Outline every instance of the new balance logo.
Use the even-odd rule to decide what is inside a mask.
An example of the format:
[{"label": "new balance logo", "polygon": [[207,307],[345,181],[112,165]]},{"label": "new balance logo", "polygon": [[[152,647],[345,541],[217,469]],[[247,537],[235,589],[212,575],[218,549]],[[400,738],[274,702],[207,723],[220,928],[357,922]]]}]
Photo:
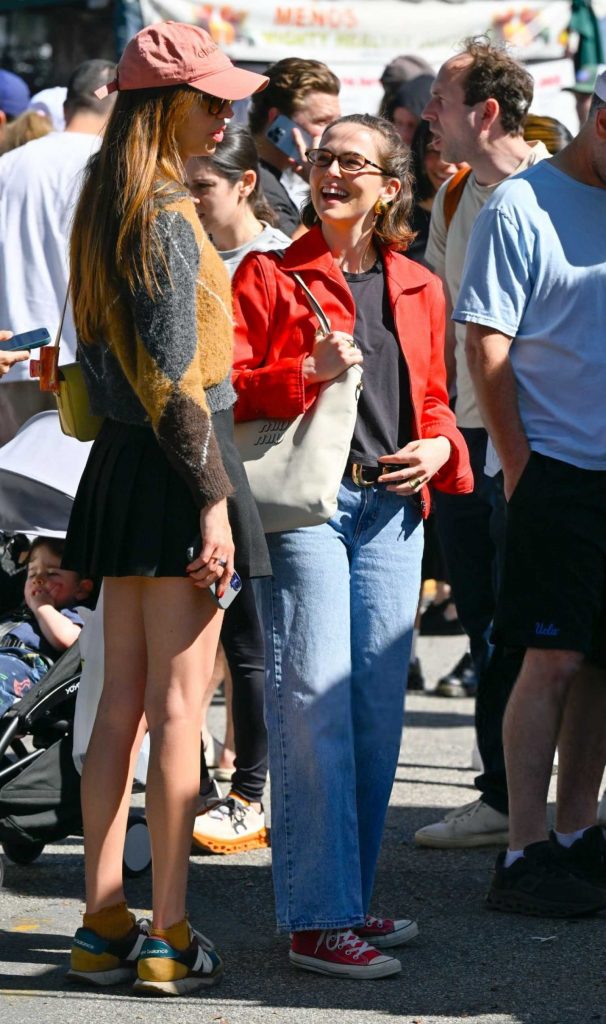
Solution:
[{"label": "new balance logo", "polygon": [[541,622],[537,622],[535,626],[535,636],[557,637],[561,630],[552,623],[546,625]]}]

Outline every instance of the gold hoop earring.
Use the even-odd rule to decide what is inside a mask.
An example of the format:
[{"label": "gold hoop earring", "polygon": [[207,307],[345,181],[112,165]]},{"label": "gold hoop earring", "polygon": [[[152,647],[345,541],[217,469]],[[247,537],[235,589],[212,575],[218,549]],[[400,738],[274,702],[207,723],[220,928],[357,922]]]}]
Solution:
[{"label": "gold hoop earring", "polygon": [[374,206],[374,211],[376,216],[380,216],[386,213],[389,207],[389,203],[379,197]]}]

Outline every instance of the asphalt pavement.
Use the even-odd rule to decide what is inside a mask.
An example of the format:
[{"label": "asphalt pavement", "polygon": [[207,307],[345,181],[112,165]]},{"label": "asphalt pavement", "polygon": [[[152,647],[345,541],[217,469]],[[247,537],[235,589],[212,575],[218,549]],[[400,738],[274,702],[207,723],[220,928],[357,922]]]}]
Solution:
[{"label": "asphalt pavement", "polygon": [[[466,1024],[587,1024],[606,1021],[605,917],[569,922],[511,916],[488,911],[483,901],[496,851],[492,849],[451,852],[414,848],[415,829],[439,818],[445,810],[473,800],[473,700],[441,699],[430,693],[409,695],[406,725],[387,824],[373,908],[377,915],[414,917],[419,922],[419,938],[399,952],[404,970],[397,977],[365,982],[327,978],[292,969],[287,959],[288,939],[275,935],[269,851],[258,851],[238,856],[192,856],[188,905],[193,924],[212,937],[226,960],[223,984],[206,993],[168,1000],[133,997],[126,986],[102,992],[74,988],[65,981],[70,940],[82,910],[83,869],[81,839],[71,838],[48,847],[29,868],[6,864],[4,887],[0,892],[0,1015],[1,1024],[94,1022],[98,1024],[143,1021],[153,1024]],[[430,686],[465,650],[462,638],[421,640],[419,650]],[[150,877],[129,881],[128,900],[138,914],[149,913]],[[214,707],[214,732],[220,733],[222,708]]]}]

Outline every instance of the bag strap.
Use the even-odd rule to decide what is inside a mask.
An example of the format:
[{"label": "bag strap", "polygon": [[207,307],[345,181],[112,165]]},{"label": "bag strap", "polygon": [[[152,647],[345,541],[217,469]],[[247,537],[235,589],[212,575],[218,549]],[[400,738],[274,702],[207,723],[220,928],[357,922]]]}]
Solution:
[{"label": "bag strap", "polygon": [[320,325],[320,331],[325,335],[331,333],[331,324],[329,319],[322,308],[320,304],[304,281],[297,272],[293,272],[293,276],[304,292],[312,311],[316,316]]},{"label": "bag strap", "polygon": [[60,341],[65,318],[71,285],[71,279],[69,280],[60,320],[54,343],[54,344],[58,351],[60,347]]},{"label": "bag strap", "polygon": [[460,202],[469,176],[472,172],[472,168],[468,167],[461,169],[450,179],[446,188],[443,207],[446,230],[448,230]]}]

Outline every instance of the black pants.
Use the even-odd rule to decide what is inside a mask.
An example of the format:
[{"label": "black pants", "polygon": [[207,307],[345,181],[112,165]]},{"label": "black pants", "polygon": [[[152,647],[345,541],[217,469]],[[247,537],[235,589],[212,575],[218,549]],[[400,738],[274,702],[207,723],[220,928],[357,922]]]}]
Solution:
[{"label": "black pants", "polygon": [[505,544],[506,510],[501,474],[492,479],[484,474],[487,439],[487,432],[480,428],[460,430],[467,442],[475,481],[473,493],[468,495],[436,494],[437,522],[448,565],[453,595],[460,620],[470,639],[472,656],[478,676],[478,688],[476,700],[476,728],[478,744],[485,771],[474,780],[485,802],[501,813],[508,814],[508,798],[502,738],[503,713],[521,666],[524,652],[506,650],[491,645],[490,638]]},{"label": "black pants", "polygon": [[[263,632],[257,610],[253,581],[244,578],[242,589],[239,595],[226,611],[221,633],[221,640],[225,651],[233,682],[232,711],[233,715],[236,759],[231,789],[250,802],[262,801],[267,774],[267,737],[264,719],[264,647]],[[208,770],[203,762],[201,775],[202,781],[209,777]]]}]

